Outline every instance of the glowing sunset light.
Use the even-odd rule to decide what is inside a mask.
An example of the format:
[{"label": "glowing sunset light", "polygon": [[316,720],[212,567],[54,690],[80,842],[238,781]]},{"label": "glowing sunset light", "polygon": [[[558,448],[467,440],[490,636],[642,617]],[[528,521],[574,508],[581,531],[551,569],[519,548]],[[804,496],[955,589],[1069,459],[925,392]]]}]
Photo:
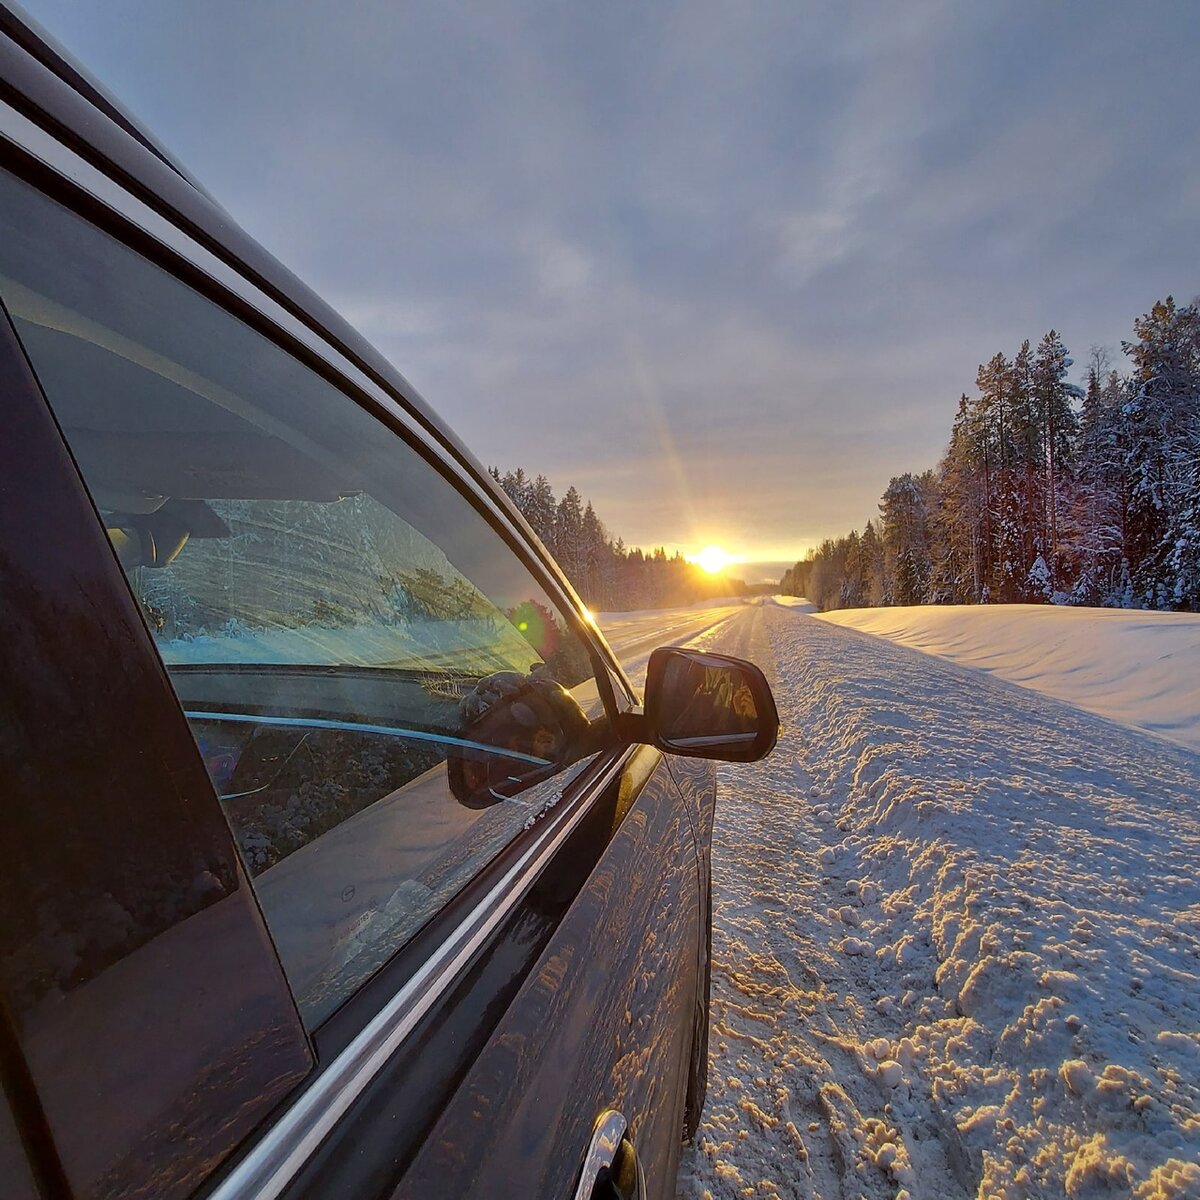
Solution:
[{"label": "glowing sunset light", "polygon": [[734,562],[734,558],[719,547],[714,545],[709,545],[691,559],[694,563],[710,574],[716,574],[722,571]]}]

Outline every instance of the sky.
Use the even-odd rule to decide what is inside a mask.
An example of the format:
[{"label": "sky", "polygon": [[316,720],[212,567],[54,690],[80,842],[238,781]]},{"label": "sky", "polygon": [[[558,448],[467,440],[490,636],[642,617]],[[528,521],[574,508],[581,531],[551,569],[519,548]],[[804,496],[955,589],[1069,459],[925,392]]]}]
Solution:
[{"label": "sky", "polygon": [[891,476],[936,465],[960,394],[972,391],[978,363],[1057,328],[1082,372],[1091,345],[1107,346],[1116,364],[1135,318],[1168,293],[1185,302],[1200,292],[1200,5],[1181,2],[865,3],[509,3],[259,0],[23,0],[27,10],[100,78],[179,157],[240,224],[372,340],[487,465],[546,473],[559,495],[573,483],[626,543],[695,552],[712,543],[747,561],[792,562],[818,541],[866,524]]}]

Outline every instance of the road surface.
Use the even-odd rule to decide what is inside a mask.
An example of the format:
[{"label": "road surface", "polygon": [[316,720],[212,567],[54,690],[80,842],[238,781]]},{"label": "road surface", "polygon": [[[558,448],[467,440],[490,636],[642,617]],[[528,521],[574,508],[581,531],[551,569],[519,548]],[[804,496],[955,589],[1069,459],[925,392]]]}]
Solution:
[{"label": "road surface", "polygon": [[703,633],[714,630],[731,630],[736,624],[736,618],[746,611],[747,606],[739,603],[675,609],[642,611],[633,613],[602,613],[597,616],[597,623],[633,681],[638,687],[642,686],[649,655],[658,646],[686,644]]}]

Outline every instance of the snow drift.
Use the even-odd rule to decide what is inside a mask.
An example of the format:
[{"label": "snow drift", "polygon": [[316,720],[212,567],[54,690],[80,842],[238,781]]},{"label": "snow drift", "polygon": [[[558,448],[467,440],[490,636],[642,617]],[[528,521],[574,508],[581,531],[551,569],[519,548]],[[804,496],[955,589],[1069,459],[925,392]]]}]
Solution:
[{"label": "snow drift", "polygon": [[[1200,757],[1188,751],[982,674],[778,606],[748,609],[735,623],[739,643],[758,648],[768,636],[785,732],[775,756],[754,766],[722,768],[714,851],[713,1033],[709,1099],[696,1147],[685,1156],[678,1186],[686,1197],[1036,1198],[1167,1200],[1200,1196]],[[731,631],[720,626],[699,640],[718,650]]]},{"label": "snow drift", "polygon": [[1200,752],[1200,614],[1024,605],[1000,606],[928,606],[840,610],[821,615],[823,620],[875,634],[1051,695],[1115,721],[1166,737]]}]

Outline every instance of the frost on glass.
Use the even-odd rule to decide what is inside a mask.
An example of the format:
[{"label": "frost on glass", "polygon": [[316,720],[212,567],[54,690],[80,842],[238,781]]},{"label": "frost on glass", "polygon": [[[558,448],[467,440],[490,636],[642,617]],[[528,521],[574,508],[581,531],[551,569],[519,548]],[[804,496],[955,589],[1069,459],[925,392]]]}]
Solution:
[{"label": "frost on glass", "polygon": [[501,669],[527,670],[539,655],[510,620],[448,562],[444,554],[370,497],[360,494],[336,502],[216,500],[209,505],[229,529],[228,537],[190,540],[178,558],[165,568],[135,567],[133,583],[167,663],[289,663],[442,669],[478,675]]}]

